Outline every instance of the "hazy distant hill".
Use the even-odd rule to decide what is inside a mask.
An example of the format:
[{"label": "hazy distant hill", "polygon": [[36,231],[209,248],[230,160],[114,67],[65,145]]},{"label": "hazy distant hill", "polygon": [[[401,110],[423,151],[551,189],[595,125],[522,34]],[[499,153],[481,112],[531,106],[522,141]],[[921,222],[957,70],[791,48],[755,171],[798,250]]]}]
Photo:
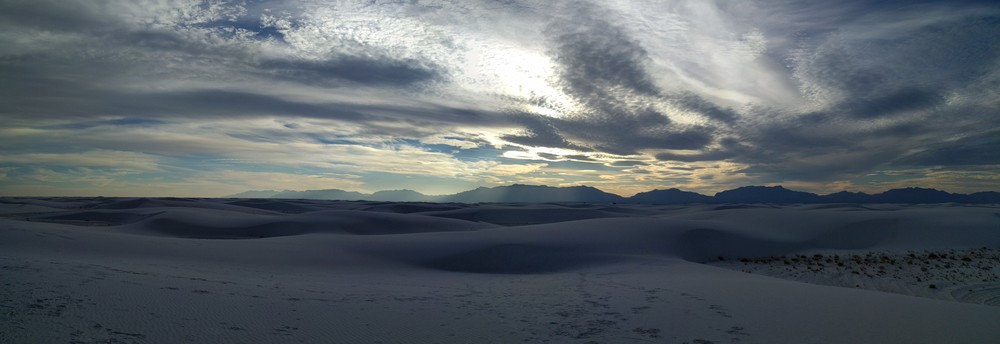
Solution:
[{"label": "hazy distant hill", "polygon": [[228,198],[273,198],[277,194],[281,191],[269,190],[251,190],[228,196]]},{"label": "hazy distant hill", "polygon": [[387,191],[379,191],[370,195],[366,200],[379,201],[411,202],[426,201],[430,201],[436,196],[428,196],[412,190],[389,190]]},{"label": "hazy distant hill", "polygon": [[350,191],[335,189],[326,189],[322,190],[316,190],[294,191],[287,190],[276,194],[270,198],[298,199],[320,199],[343,200],[368,200],[371,195]]},{"label": "hazy distant hill", "polygon": [[982,204],[993,203],[1000,204],[1000,192],[979,192],[967,195],[950,193],[934,189],[920,188],[893,189],[874,195],[857,192],[840,192],[824,195],[786,189],[781,186],[747,186],[721,192],[709,196],[677,189],[655,190],[639,193],[631,197],[626,198],[587,186],[559,187],[515,184],[509,186],[483,187],[450,195],[431,196],[410,190],[397,190],[381,191],[370,194],[335,189],[296,191],[287,190],[283,191],[264,190],[250,191],[228,196],[232,198],[268,198],[383,201],[398,202],[451,202],[470,203],[493,202],[528,203],[561,202],[613,203],[678,204],[703,203],[906,203],[910,204],[925,203],[975,203]]}]

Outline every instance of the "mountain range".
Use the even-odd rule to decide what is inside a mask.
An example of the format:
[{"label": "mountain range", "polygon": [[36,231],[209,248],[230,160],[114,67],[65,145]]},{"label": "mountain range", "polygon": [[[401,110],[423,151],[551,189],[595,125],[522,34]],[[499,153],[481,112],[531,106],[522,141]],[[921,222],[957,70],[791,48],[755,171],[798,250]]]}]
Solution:
[{"label": "mountain range", "polygon": [[844,191],[825,195],[786,189],[781,186],[747,186],[719,192],[712,196],[677,189],[655,190],[639,193],[631,197],[625,197],[605,192],[590,186],[554,187],[548,186],[515,184],[510,186],[482,187],[450,195],[426,195],[410,190],[398,190],[380,191],[370,194],[335,189],[294,191],[255,190],[227,196],[233,198],[321,199],[325,200],[415,202],[449,202],[470,203],[493,202],[528,203],[563,202],[653,204],[728,203],[906,203],[910,204],[929,203],[947,203],[1000,204],[1000,192],[980,192],[969,194],[950,193],[934,189],[910,187],[890,190],[877,194]]}]

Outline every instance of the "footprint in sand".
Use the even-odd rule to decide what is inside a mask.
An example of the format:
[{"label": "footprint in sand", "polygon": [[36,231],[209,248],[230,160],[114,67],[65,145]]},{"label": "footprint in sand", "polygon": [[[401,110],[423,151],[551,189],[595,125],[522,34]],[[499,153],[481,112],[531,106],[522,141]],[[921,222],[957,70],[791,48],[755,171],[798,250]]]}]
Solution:
[{"label": "footprint in sand", "polygon": [[632,314],[638,314],[643,313],[651,309],[653,307],[649,306],[638,306],[636,307],[632,307],[631,309]]},{"label": "footprint in sand", "polygon": [[291,336],[293,331],[298,331],[298,327],[294,327],[286,325],[283,326],[278,328],[273,329],[272,331],[272,335],[276,335]]},{"label": "footprint in sand", "polygon": [[660,335],[661,331],[659,328],[644,328],[638,327],[632,330],[634,332],[644,336],[651,338],[658,338],[662,335]]},{"label": "footprint in sand", "polygon": [[705,301],[705,299],[692,294],[686,293],[681,293],[680,295],[689,299],[699,301]]},{"label": "footprint in sand", "polygon": [[713,304],[708,307],[709,309],[714,311],[719,315],[723,317],[730,318],[732,318],[732,315],[726,312],[726,310],[723,306],[714,304]]}]

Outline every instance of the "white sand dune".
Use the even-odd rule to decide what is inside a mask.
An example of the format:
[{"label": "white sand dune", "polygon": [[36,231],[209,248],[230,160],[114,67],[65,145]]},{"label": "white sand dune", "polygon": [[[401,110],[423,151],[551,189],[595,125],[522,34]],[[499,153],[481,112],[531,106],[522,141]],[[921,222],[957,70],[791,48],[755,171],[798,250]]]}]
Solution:
[{"label": "white sand dune", "polygon": [[815,205],[801,206],[746,205],[644,206],[566,204],[458,204],[211,199],[10,199],[1,199],[0,218],[0,343],[93,342],[142,343],[207,342],[285,343],[316,342],[359,343],[510,343],[514,342],[595,343],[993,343],[1000,342],[1000,284],[992,277],[1000,272],[1000,225],[1000,207],[980,206]]},{"label": "white sand dune", "polygon": [[494,226],[489,224],[419,215],[365,212],[350,210],[326,210],[294,215],[265,215],[243,214],[234,217],[228,212],[221,212],[209,209],[170,209],[149,217],[133,225],[123,228],[124,232],[162,235],[189,238],[215,238],[219,239],[232,238],[260,238],[317,233],[335,233],[372,235],[379,234],[400,234],[422,232],[475,230]]}]

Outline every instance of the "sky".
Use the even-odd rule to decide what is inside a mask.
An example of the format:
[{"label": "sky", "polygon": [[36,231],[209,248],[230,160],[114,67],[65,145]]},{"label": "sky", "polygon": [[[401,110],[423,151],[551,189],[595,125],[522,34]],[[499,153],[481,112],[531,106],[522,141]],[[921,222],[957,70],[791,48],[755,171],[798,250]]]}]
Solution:
[{"label": "sky", "polygon": [[1000,5],[986,1],[745,0],[586,1],[450,0],[360,1],[0,0],[0,196],[223,196],[249,190],[339,189],[366,192],[403,188],[435,195],[513,183],[559,186],[588,185],[625,196],[653,189],[677,188],[708,194],[745,185],[776,185],[823,194],[846,190],[876,192],[904,186],[930,187],[953,192],[1000,191]]}]

